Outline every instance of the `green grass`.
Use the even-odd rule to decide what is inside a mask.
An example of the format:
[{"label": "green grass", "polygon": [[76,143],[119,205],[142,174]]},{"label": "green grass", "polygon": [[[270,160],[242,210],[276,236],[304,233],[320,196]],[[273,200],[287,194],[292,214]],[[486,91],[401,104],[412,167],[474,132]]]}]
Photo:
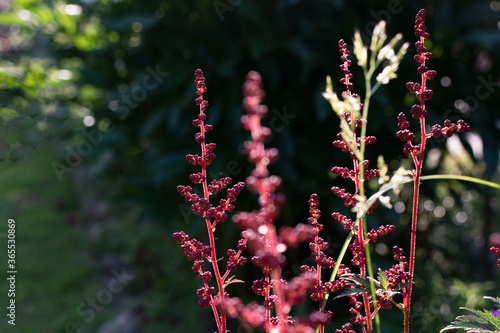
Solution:
[{"label": "green grass", "polygon": [[[90,297],[95,297],[100,288],[98,277],[97,268],[90,255],[91,251],[85,230],[81,227],[68,225],[65,221],[66,215],[78,209],[78,196],[74,192],[69,176],[61,184],[52,170],[51,163],[56,160],[55,154],[47,147],[42,147],[37,150],[37,156],[17,163],[7,162],[0,162],[0,277],[0,332],[82,332],[93,331],[109,309],[105,309],[89,322],[76,309]],[[6,236],[8,219],[14,219],[16,223],[16,327],[7,324],[6,307],[8,303],[6,274],[7,268],[7,247]],[[81,331],[67,329],[65,325],[76,325]],[[63,206],[56,207],[56,202],[63,202]]]}]

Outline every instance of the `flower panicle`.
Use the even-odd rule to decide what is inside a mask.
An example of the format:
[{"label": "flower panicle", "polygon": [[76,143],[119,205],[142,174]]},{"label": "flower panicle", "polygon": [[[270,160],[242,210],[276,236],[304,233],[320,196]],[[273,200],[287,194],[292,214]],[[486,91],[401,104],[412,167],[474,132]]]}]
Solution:
[{"label": "flower panicle", "polygon": [[[345,111],[340,114],[342,122],[343,119],[348,125],[348,133],[343,127],[337,135],[337,140],[333,141],[333,146],[349,154],[350,159],[353,160],[353,168],[334,166],[331,170],[332,173],[346,179],[350,179],[358,186],[360,179],[369,180],[373,178],[379,177],[379,169],[368,169],[369,163],[368,159],[363,161],[363,178],[359,173],[360,171],[359,166],[360,162],[356,154],[362,142],[365,146],[374,143],[378,139],[374,136],[357,137],[356,129],[361,128],[363,123],[367,121],[361,118],[359,112],[349,112]],[[343,92],[343,96],[359,98],[358,94],[353,92],[354,86],[350,80],[354,77],[348,67],[353,63],[349,59],[350,52],[347,48],[345,41],[341,39],[338,44],[342,63],[339,68],[345,76],[339,81],[346,86],[347,90]],[[358,203],[359,194],[357,190],[353,193],[346,192],[347,190],[337,187],[330,188],[334,194],[340,198],[345,200],[345,205],[355,207]],[[352,227],[352,221],[346,217],[339,213],[333,213],[332,216],[335,220],[339,221],[348,232]],[[362,104],[358,102],[357,110],[364,108]],[[375,207],[371,207],[369,212],[372,212]]]},{"label": "flower panicle", "polygon": [[353,78],[353,76],[348,67],[351,66],[352,62],[349,58],[350,52],[347,47],[347,45],[343,39],[338,41],[339,51],[342,55],[341,57],[342,63],[340,66],[340,70],[343,72],[344,76],[340,81],[343,85],[345,85],[347,90],[342,93],[353,97],[357,99],[358,95],[353,93],[352,91],[354,87],[353,83],[349,81]]},{"label": "flower panicle", "polygon": [[[309,225],[313,227],[314,233],[310,237],[309,248],[311,252],[311,257],[316,264],[316,266],[311,266],[305,265],[301,266],[301,272],[306,273],[312,273],[315,277],[315,282],[313,291],[310,295],[311,299],[319,303],[319,309],[321,310],[327,293],[334,293],[349,287],[349,284],[342,280],[327,282],[326,283],[322,281],[322,270],[333,268],[336,263],[333,258],[324,253],[329,249],[329,243],[318,235],[324,229],[324,225],[318,222],[322,212],[319,209],[319,202],[317,194],[312,194],[308,202],[310,216],[308,220]],[[339,270],[339,275],[347,274],[351,271],[342,264]]]},{"label": "flower panicle", "polygon": [[[416,54],[413,59],[420,66],[416,69],[421,78],[421,82],[410,82],[406,83],[406,87],[409,92],[413,94],[420,103],[412,106],[410,110],[411,117],[422,122],[429,115],[424,102],[432,100],[433,92],[427,85],[427,81],[435,78],[437,74],[435,70],[430,70],[426,64],[426,60],[432,60],[433,54],[425,46],[425,40],[430,38],[430,34],[426,31],[425,18],[425,10],[421,9],[416,16],[414,29],[416,34],[414,35],[420,39],[415,43]],[[396,135],[404,143],[403,148],[403,153],[416,155],[420,154],[422,146],[417,143],[413,143],[415,139],[415,135],[409,128],[410,125],[402,111],[397,117],[399,130]],[[431,137],[435,138],[439,138],[440,136],[449,137],[454,133],[464,133],[470,131],[470,127],[464,120],[458,120],[457,123],[453,123],[447,118],[442,125],[437,124],[432,126],[430,133],[423,133],[425,138]]]},{"label": "flower panicle", "polygon": [[[303,272],[289,283],[281,278],[281,270],[285,262],[284,252],[290,247],[295,247],[314,236],[314,227],[300,223],[294,227],[285,226],[277,230],[274,223],[284,202],[284,196],[278,192],[281,185],[281,178],[270,174],[268,166],[278,160],[280,154],[276,148],[265,148],[265,142],[271,135],[271,129],[262,125],[262,119],[266,116],[268,108],[260,103],[265,95],[260,74],[255,71],[250,71],[243,86],[244,99],[242,105],[246,113],[241,119],[243,127],[250,132],[250,139],[244,143],[244,151],[248,158],[256,166],[246,180],[246,187],[259,195],[259,209],[249,212],[240,212],[233,217],[233,221],[239,228],[243,229],[242,236],[248,240],[248,247],[253,256],[251,260],[253,264],[260,268],[264,276],[252,282],[251,290],[256,294],[264,297],[263,306],[252,303],[245,305],[238,299],[231,298],[220,302],[218,307],[229,316],[240,320],[245,327],[251,328],[256,327],[268,330],[274,328],[284,332],[284,328],[301,325],[305,327],[309,325],[328,322],[331,315],[327,312],[319,314],[308,319],[301,318],[297,319],[288,316],[291,307],[304,299],[305,295],[314,289],[315,275],[310,272]],[[252,320],[249,320],[249,314],[253,314]]]},{"label": "flower panicle", "polygon": [[[192,187],[180,185],[176,189],[186,202],[191,202],[191,211],[205,220],[210,242],[209,246],[194,238],[190,237],[182,231],[173,233],[172,237],[180,246],[182,251],[189,261],[193,262],[192,271],[198,274],[198,279],[203,283],[203,287],[197,290],[196,294],[199,298],[198,304],[201,308],[211,306],[215,309],[216,298],[223,299],[226,294],[224,290],[224,282],[229,272],[233,272],[237,267],[245,264],[247,259],[240,254],[246,245],[246,239],[241,239],[238,244],[238,251],[230,249],[227,251],[228,259],[226,263],[226,273],[222,277],[217,263],[218,259],[215,251],[215,241],[214,232],[218,223],[224,223],[228,218],[227,214],[235,208],[233,204],[245,186],[243,182],[237,183],[230,187],[232,180],[229,176],[213,180],[209,182],[207,178],[207,166],[211,165],[216,156],[214,152],[216,143],[206,143],[206,134],[212,130],[213,126],[206,123],[206,111],[209,104],[203,96],[207,91],[205,80],[202,70],[197,69],[194,74],[194,81],[197,97],[194,102],[199,106],[199,113],[191,124],[200,129],[195,135],[195,141],[200,144],[202,154],[187,154],[186,159],[190,164],[201,167],[201,171],[190,174],[189,179],[195,185],[201,185],[203,189],[202,194],[196,193]],[[219,201],[218,205],[213,205],[210,201],[211,196],[216,195],[226,189],[226,196]],[[225,328],[225,320],[216,315],[216,321],[221,331]],[[216,295],[216,289],[208,284],[215,279],[220,291]],[[212,271],[208,270],[206,262],[211,263]]]}]

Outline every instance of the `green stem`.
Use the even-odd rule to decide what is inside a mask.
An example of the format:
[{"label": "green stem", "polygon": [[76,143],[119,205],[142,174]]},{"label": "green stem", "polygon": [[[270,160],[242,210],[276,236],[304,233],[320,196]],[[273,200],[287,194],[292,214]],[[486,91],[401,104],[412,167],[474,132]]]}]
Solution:
[{"label": "green stem", "polygon": [[[373,52],[370,61],[370,68],[368,71],[364,67],[365,81],[365,89],[366,93],[363,105],[362,119],[363,121],[361,129],[360,156],[361,157],[359,165],[360,185],[360,196],[365,198],[364,179],[364,164],[363,164],[365,153],[365,143],[368,112],[370,104],[370,99],[374,92],[371,83],[371,78],[376,68],[379,64],[375,62],[374,54]],[[366,264],[369,277],[371,277],[370,282],[370,286],[373,304],[376,309],[377,305],[377,299],[374,282],[373,283],[374,276],[369,243],[364,244],[364,249],[366,260]],[[361,223],[363,228],[363,238],[366,239],[367,231],[366,217],[363,215]],[[381,333],[380,326],[380,321],[378,313],[376,313],[375,318],[377,325],[377,332]],[[367,314],[367,321],[369,321],[369,328],[371,333],[371,320]],[[378,88],[378,84],[374,87]]]},{"label": "green stem", "polygon": [[[330,278],[329,281],[332,282],[335,280],[337,272],[346,252],[355,232],[360,220],[358,218],[353,225],[353,226],[348,235],[343,245],[338,257]],[[323,304],[322,309],[324,310],[328,299],[330,294],[326,293],[325,295]]]},{"label": "green stem", "polygon": [[[473,177],[456,175],[427,175],[420,178],[421,181],[441,179],[451,179],[465,181],[475,183],[481,185],[488,186],[493,188],[500,189],[500,184],[488,181]],[[336,264],[329,280],[331,283],[335,280],[339,267],[342,262],[354,233],[353,230],[356,229],[361,219],[356,219],[353,225],[353,229],[348,234],[336,261]],[[387,192],[408,183],[413,183],[414,179],[409,179],[397,184],[385,187],[372,195],[360,210],[365,211],[369,209],[377,199]],[[326,292],[322,308],[324,310],[329,297],[329,293]]]},{"label": "green stem", "polygon": [[428,176],[423,176],[419,179],[423,180],[444,179],[452,179],[464,181],[471,182],[482,185],[488,186],[493,188],[500,189],[500,184],[473,177],[468,176],[454,175],[426,175]]}]

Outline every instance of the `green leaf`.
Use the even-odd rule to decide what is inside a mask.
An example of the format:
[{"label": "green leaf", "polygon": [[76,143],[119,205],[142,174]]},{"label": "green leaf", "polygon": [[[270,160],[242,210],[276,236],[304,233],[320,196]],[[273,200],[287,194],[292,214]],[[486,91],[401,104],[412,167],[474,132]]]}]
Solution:
[{"label": "green leaf", "polygon": [[0,108],[0,117],[3,123],[8,123],[13,120],[19,117],[19,113],[13,109],[9,108]]},{"label": "green leaf", "polygon": [[26,130],[31,128],[36,125],[36,121],[32,119],[29,117],[21,117],[17,118],[12,121],[12,125],[19,129],[24,129]]},{"label": "green leaf", "polygon": [[[444,328],[440,332],[457,329],[462,329],[469,333],[476,332],[496,332],[500,331],[500,317],[495,317],[491,310],[479,310],[467,308],[460,308],[473,313],[470,315],[466,315],[458,316],[454,322]],[[491,297],[483,297],[492,300],[498,307],[500,304],[500,299]]]},{"label": "green leaf", "polygon": [[473,177],[457,175],[427,175],[429,176],[425,176],[421,177],[421,180],[445,179],[452,179],[470,182],[476,183],[482,185],[488,186],[493,188],[500,189],[500,184]]},{"label": "green leaf", "polygon": [[394,288],[394,291],[398,291],[402,290],[411,284],[414,284],[414,282],[405,282],[407,283],[403,283],[398,285]]},{"label": "green leaf", "polygon": [[378,276],[379,280],[380,283],[383,288],[383,289],[387,289],[389,285],[389,282],[387,278],[387,275],[379,268]]},{"label": "green leaf", "polygon": [[366,292],[366,290],[361,288],[352,288],[347,290],[346,290],[341,293],[334,298],[335,299],[348,296],[357,295],[361,294]]},{"label": "green leaf", "polygon": [[372,281],[377,287],[381,287],[381,283],[378,281],[368,276],[364,276],[359,274],[346,274],[340,277],[342,278],[340,279],[350,281],[366,289],[366,290],[370,289],[370,281]]},{"label": "green leaf", "polygon": [[496,297],[486,296],[482,297],[491,301],[499,308],[500,308],[500,298]]}]

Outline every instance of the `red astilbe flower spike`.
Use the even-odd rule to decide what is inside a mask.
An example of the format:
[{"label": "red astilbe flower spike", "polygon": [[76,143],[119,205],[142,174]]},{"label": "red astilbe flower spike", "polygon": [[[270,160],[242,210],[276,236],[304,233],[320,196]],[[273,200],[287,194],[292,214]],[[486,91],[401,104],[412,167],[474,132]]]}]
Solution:
[{"label": "red astilbe flower spike", "polygon": [[367,235],[368,239],[375,243],[378,239],[378,237],[385,235],[395,230],[395,226],[393,225],[388,225],[384,226],[381,226],[377,229],[379,230],[371,230]]},{"label": "red astilbe flower spike", "polygon": [[321,315],[326,317],[328,322],[319,324],[320,328],[320,332],[324,332],[324,326],[330,323],[330,319],[333,313],[330,311],[326,311],[322,310],[325,294],[331,292],[334,287],[341,287],[330,283],[323,283],[322,278],[322,269],[328,269],[335,266],[335,261],[324,253],[329,247],[329,243],[319,236],[320,231],[324,230],[324,226],[318,222],[322,212],[319,209],[319,203],[317,194],[312,194],[308,202],[310,216],[308,220],[309,225],[313,228],[313,233],[309,238],[310,240],[309,247],[311,251],[311,257],[316,263],[316,267],[312,266],[310,267],[305,265],[301,267],[301,270],[304,274],[309,273],[314,279],[314,284],[313,291],[310,296],[311,300],[319,302],[319,311],[316,315]]},{"label": "red astilbe flower spike", "polygon": [[[236,214],[233,218],[233,222],[243,230],[242,235],[248,242],[249,249],[254,255],[251,261],[262,270],[264,277],[254,281],[251,288],[254,293],[264,297],[264,307],[253,304],[245,306],[240,300],[231,298],[221,301],[218,306],[225,313],[232,317],[237,318],[248,328],[255,327],[262,328],[269,332],[298,332],[299,325],[305,329],[307,325],[288,316],[292,306],[303,299],[305,294],[314,288],[314,280],[308,272],[303,273],[289,283],[282,280],[281,269],[285,262],[284,253],[288,247],[293,247],[310,238],[313,233],[313,227],[299,223],[296,227],[282,227],[278,233],[273,222],[279,215],[284,199],[283,195],[277,192],[281,184],[281,179],[269,173],[268,166],[276,161],[279,156],[278,150],[274,148],[266,148],[264,143],[271,136],[271,130],[267,127],[263,126],[261,122],[267,113],[267,107],[261,104],[263,98],[265,94],[262,88],[262,80],[259,73],[253,71],[248,74],[243,87],[244,96],[243,107],[247,113],[241,118],[244,129],[250,131],[251,139],[244,143],[244,150],[250,162],[255,163],[255,168],[246,180],[247,188],[259,195],[259,209],[251,212],[243,212]],[[310,327],[303,332],[313,332]],[[231,251],[230,258],[235,255]],[[235,268],[231,263],[229,268]],[[271,316],[273,310],[276,316]]]},{"label": "red astilbe flower spike", "polygon": [[[340,198],[345,200],[345,205],[353,208],[353,210],[359,209],[358,206],[360,199],[364,201],[367,198],[360,198],[361,188],[361,182],[378,177],[380,173],[378,169],[368,169],[369,165],[369,161],[359,161],[356,155],[362,145],[364,146],[375,143],[377,138],[373,136],[359,137],[356,129],[361,128],[366,119],[361,119],[361,117],[354,118],[354,113],[344,112],[340,116],[346,120],[352,132],[347,135],[342,132],[337,134],[337,140],[333,142],[333,145],[344,153],[348,153],[353,162],[352,168],[335,166],[331,170],[331,172],[345,179],[351,179],[354,183],[354,189],[351,193],[346,190],[335,186],[331,188],[332,192]],[[366,263],[365,246],[370,240],[376,241],[378,236],[384,235],[390,231],[383,227],[379,230],[375,230],[366,236],[364,233],[362,223],[359,223],[353,235],[353,240],[349,247],[352,254],[352,264],[359,267],[360,272],[362,276],[366,276],[367,270]],[[364,292],[360,297],[362,302],[354,301],[352,310],[354,323],[362,325],[365,331],[365,325],[371,333],[371,309],[370,300],[371,296]],[[353,91],[354,87],[351,81],[353,77],[349,69],[351,62],[349,58],[350,53],[345,42],[341,39],[338,44],[342,63],[340,68],[345,76],[339,81],[347,87],[343,93],[344,97],[359,97]],[[350,231],[353,227],[353,221],[340,213],[334,212],[331,216],[340,223],[346,231]],[[366,213],[370,214],[377,205],[378,201],[370,207]],[[325,255],[317,254],[318,260],[325,260]],[[364,107],[360,103],[356,108],[360,110]],[[346,326],[346,331],[352,330],[352,326]],[[344,281],[346,287],[351,287],[349,283]],[[352,138],[346,141],[345,137]],[[333,289],[339,290],[336,285]],[[322,292],[324,289],[317,288]],[[357,295],[352,297],[356,299]]]},{"label": "red astilbe flower spike", "polygon": [[[234,209],[233,203],[244,187],[244,183],[240,182],[228,189],[233,180],[228,177],[213,180],[209,183],[207,177],[207,168],[217,156],[213,153],[216,147],[215,143],[206,143],[206,134],[214,128],[205,122],[206,116],[205,112],[209,104],[202,95],[208,91],[205,85],[205,79],[201,70],[197,69],[195,73],[195,84],[198,97],[195,101],[199,108],[199,115],[192,121],[192,125],[200,129],[195,135],[195,141],[201,145],[201,155],[186,155],[186,160],[196,166],[201,166],[201,172],[192,173],[189,177],[192,183],[196,185],[201,184],[203,191],[203,196],[193,193],[193,187],[179,185],[176,190],[185,198],[186,202],[191,202],[191,210],[205,220],[210,245],[205,245],[196,239],[192,239],[182,231],[173,234],[173,239],[181,245],[181,249],[189,261],[193,261],[192,271],[198,274],[198,279],[203,282],[204,287],[199,289],[196,293],[199,298],[198,304],[201,308],[211,306],[219,333],[226,333],[226,313],[219,314],[215,303],[228,297],[225,291],[225,281],[229,273],[235,270],[237,265],[242,265],[246,263],[246,258],[240,255],[246,244],[246,239],[242,239],[238,244],[238,252],[234,250],[228,250],[229,259],[226,264],[226,273],[222,276],[218,265],[216,251],[214,234],[217,224],[225,222],[228,217],[226,213]],[[215,206],[210,202],[210,197],[217,194],[228,187],[226,198],[219,201],[219,205]],[[206,260],[210,263],[212,271],[206,270],[204,264]],[[216,296],[216,289],[208,284],[211,281],[215,281],[218,291]]]},{"label": "red astilbe flower spike", "polygon": [[352,63],[352,61],[348,59],[350,52],[347,48],[347,45],[343,39],[341,39],[338,44],[339,48],[339,52],[342,54],[341,59],[343,63],[340,66],[341,71],[344,73],[344,77],[340,80],[341,83],[345,85],[347,90],[343,92],[350,96],[353,88],[353,84],[350,81],[353,77],[352,73],[350,72],[349,67]]},{"label": "red astilbe flower spike", "polygon": [[[286,325],[286,314],[284,310],[284,298],[281,277],[281,267],[285,261],[283,253],[287,246],[279,240],[273,222],[278,216],[284,200],[283,195],[275,193],[281,184],[281,178],[269,175],[268,165],[276,161],[279,155],[277,149],[267,149],[264,144],[265,140],[270,137],[271,130],[261,125],[261,120],[267,113],[267,107],[260,104],[265,94],[262,88],[262,81],[259,73],[253,71],[248,74],[243,87],[244,96],[243,107],[247,113],[241,120],[245,129],[251,132],[251,140],[244,143],[245,152],[251,162],[255,164],[255,168],[245,182],[250,190],[258,193],[260,207],[258,211],[236,214],[232,221],[245,230],[242,234],[247,238],[250,250],[255,254],[251,261],[262,269],[265,278],[254,281],[252,289],[256,294],[264,296],[265,312],[259,314],[264,317],[254,322],[267,330],[276,327],[280,332],[284,332]],[[271,308],[276,308],[277,323],[273,324],[271,319]],[[240,320],[242,320],[240,311]]]},{"label": "red astilbe flower spike", "polygon": [[427,139],[432,137],[437,138],[441,136],[449,137],[454,133],[468,132],[470,128],[463,120],[459,120],[456,125],[445,119],[444,126],[438,125],[432,126],[430,133],[426,133],[426,126],[425,122],[428,114],[426,107],[426,102],[432,100],[433,92],[427,85],[428,81],[436,78],[436,71],[428,68],[426,61],[432,59],[432,54],[425,46],[425,42],[430,36],[426,30],[425,19],[426,14],[424,9],[421,9],[416,16],[415,21],[415,36],[419,38],[415,44],[416,54],[413,59],[418,65],[417,71],[420,76],[420,82],[409,82],[405,85],[409,92],[414,94],[418,102],[410,108],[411,117],[419,121],[420,133],[419,142],[415,142],[416,136],[409,128],[410,124],[403,113],[400,113],[397,118],[399,131],[397,132],[397,136],[403,143],[403,153],[411,155],[415,168],[413,173],[414,179],[414,187],[412,217],[410,253],[409,264],[409,280],[410,284],[406,287],[403,308],[405,325],[403,330],[409,333],[409,323],[411,303],[412,279],[414,274],[418,207],[418,203],[420,180]]}]

